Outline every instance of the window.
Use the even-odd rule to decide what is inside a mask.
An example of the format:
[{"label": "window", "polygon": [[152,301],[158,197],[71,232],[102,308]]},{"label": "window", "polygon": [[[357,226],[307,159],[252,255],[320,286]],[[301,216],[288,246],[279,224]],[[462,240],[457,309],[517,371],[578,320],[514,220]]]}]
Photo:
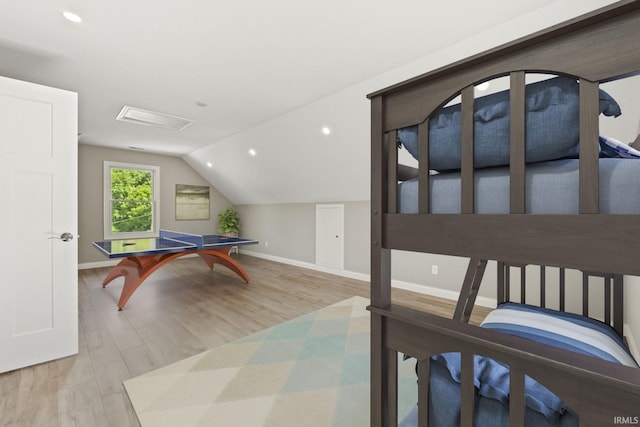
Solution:
[{"label": "window", "polygon": [[105,186],[104,193],[104,239],[153,237],[158,235],[159,219],[158,197],[159,193],[159,167],[154,166],[120,163],[104,161],[104,182]]}]

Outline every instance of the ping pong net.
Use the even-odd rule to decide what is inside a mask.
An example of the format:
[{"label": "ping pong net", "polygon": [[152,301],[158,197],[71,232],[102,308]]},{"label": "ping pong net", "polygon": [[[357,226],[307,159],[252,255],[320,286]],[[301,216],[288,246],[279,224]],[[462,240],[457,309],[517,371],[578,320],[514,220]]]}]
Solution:
[{"label": "ping pong net", "polygon": [[204,240],[205,236],[203,235],[194,234],[160,229],[159,232],[159,238],[173,241],[181,243],[186,243],[194,245],[198,248],[202,248],[204,245]]},{"label": "ping pong net", "polygon": [[161,229],[159,235],[159,239],[169,240],[167,241],[176,242],[185,245],[192,245],[199,249],[217,247],[232,246],[252,244],[256,244],[259,242],[250,239],[213,234],[200,235],[191,233],[179,232]]}]

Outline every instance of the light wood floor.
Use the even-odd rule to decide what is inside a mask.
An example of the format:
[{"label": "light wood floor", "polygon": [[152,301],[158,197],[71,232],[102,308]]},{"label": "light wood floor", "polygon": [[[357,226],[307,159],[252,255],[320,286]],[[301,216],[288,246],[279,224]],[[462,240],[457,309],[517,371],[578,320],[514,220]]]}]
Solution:
[{"label": "light wood floor", "polygon": [[[139,425],[122,383],[126,380],[209,349],[356,295],[369,297],[368,283],[268,261],[240,254],[237,258],[252,279],[248,285],[222,266],[210,271],[198,257],[176,260],[154,273],[133,295],[122,312],[118,312],[116,305],[122,286],[121,278],[103,289],[100,283],[110,268],[79,271],[79,304],[80,346],[79,355],[6,373],[0,375],[0,426],[80,426],[84,427],[101,426],[125,427]],[[453,313],[453,304],[447,301],[394,289],[393,300],[404,305],[421,307],[434,313],[449,316]]]}]

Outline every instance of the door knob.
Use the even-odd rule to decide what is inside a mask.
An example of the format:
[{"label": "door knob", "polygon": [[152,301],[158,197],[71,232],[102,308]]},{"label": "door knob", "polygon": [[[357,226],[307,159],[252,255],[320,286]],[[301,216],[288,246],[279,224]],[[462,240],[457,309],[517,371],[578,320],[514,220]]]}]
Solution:
[{"label": "door knob", "polygon": [[58,236],[52,236],[48,238],[50,239],[54,238],[62,240],[63,242],[67,242],[73,239],[73,234],[69,232],[65,232]]}]

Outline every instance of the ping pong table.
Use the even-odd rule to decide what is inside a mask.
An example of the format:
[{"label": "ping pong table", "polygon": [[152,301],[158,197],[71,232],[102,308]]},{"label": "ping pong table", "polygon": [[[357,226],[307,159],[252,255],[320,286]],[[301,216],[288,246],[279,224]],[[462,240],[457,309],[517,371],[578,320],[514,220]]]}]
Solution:
[{"label": "ping pong table", "polygon": [[232,247],[257,244],[257,240],[213,234],[209,235],[203,235],[184,233],[161,229],[157,238],[127,239],[92,242],[93,246],[110,259],[115,258],[123,258],[109,273],[102,282],[103,288],[117,277],[124,277],[124,284],[118,304],[119,312],[123,309],[128,300],[145,279],[157,269],[173,260],[186,255],[195,254],[199,255],[212,270],[216,263],[226,266],[248,283],[249,277],[242,267],[228,255]]}]

